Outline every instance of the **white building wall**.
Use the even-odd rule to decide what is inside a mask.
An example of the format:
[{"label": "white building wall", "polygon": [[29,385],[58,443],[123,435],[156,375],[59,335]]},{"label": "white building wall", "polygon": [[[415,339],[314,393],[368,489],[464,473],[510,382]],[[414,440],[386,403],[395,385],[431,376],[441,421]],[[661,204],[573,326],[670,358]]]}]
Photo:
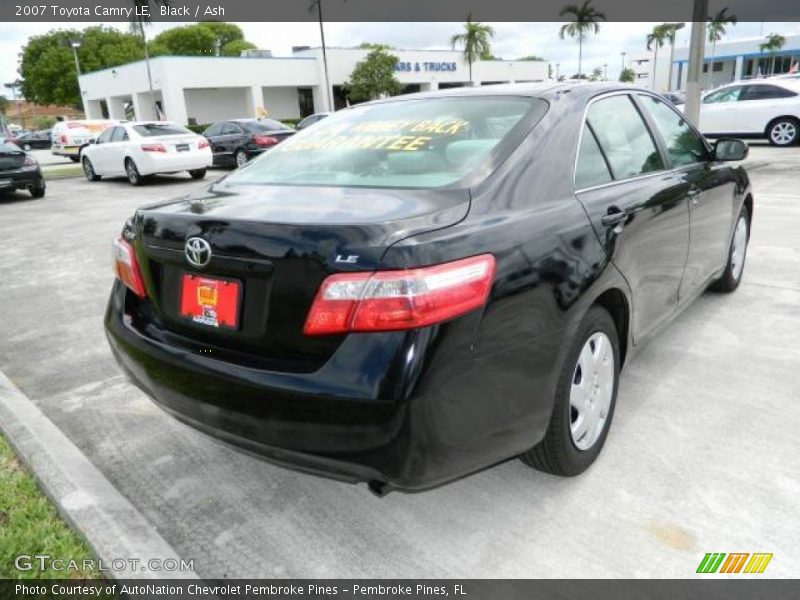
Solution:
[{"label": "white building wall", "polygon": [[[220,120],[240,118],[256,117],[255,113],[249,109],[248,94],[249,88],[237,87],[239,88],[195,88],[183,90],[186,107],[186,113],[187,119],[194,119],[197,124],[205,124]],[[169,116],[169,110],[167,107],[167,119],[176,120]]]},{"label": "white building wall", "polygon": [[267,112],[268,117],[276,119],[296,119],[300,118],[300,109],[297,92],[297,87],[264,87],[262,90],[263,101],[262,106]]}]

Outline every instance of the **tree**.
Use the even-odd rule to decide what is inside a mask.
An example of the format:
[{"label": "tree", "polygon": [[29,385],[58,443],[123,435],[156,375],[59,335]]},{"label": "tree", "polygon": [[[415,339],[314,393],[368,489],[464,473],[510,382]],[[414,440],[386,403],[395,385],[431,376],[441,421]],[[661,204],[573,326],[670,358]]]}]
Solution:
[{"label": "tree", "polygon": [[479,58],[486,55],[491,55],[490,38],[494,37],[494,31],[492,27],[481,23],[472,21],[470,12],[467,17],[467,21],[463,25],[463,32],[459,34],[454,34],[451,38],[451,45],[454,49],[459,45],[463,46],[463,54],[468,63],[470,83],[473,81],[472,66],[474,61]]},{"label": "tree", "polygon": [[568,37],[578,40],[579,48],[578,73],[580,79],[582,64],[582,48],[584,37],[589,33],[597,34],[599,31],[599,26],[598,21],[606,21],[605,15],[591,6],[591,0],[586,0],[581,6],[570,4],[561,9],[559,16],[570,16],[575,17],[573,21],[564,25],[560,28],[559,35],[562,40]]},{"label": "tree", "polygon": [[766,37],[766,42],[759,45],[760,52],[768,52],[771,58],[770,65],[770,75],[774,75],[775,67],[775,53],[783,47],[786,41],[784,36],[776,33],[773,33]]},{"label": "tree", "polygon": [[255,48],[255,46],[245,40],[242,30],[236,25],[230,23],[214,22],[201,22],[199,23],[168,29],[156,36],[150,43],[150,54],[154,56],[163,55],[194,56],[238,56],[242,50]]},{"label": "tree", "polygon": [[671,24],[664,24],[663,26],[666,32],[667,38],[670,44],[670,54],[668,76],[667,92],[672,88],[673,70],[674,54],[674,50],[677,33],[677,31],[685,25],[673,23]]},{"label": "tree", "polygon": [[0,95],[0,114],[5,115],[9,105],[9,101],[6,97],[5,95]]},{"label": "tree", "polygon": [[346,85],[347,94],[350,99],[356,102],[376,99],[386,95],[398,95],[402,90],[403,86],[394,76],[396,66],[399,59],[381,48],[370,51],[363,61],[358,62],[350,75],[350,80]]},{"label": "tree", "polygon": [[519,61],[531,61],[542,62],[546,61],[546,59],[542,57],[535,55],[529,55],[516,59]]},{"label": "tree", "polygon": [[728,8],[726,7],[717,12],[713,17],[709,15],[707,27],[708,40],[712,45],[712,49],[711,64],[709,64],[707,82],[710,88],[712,77],[716,46],[716,42],[720,40],[726,34],[728,25],[736,26],[737,18],[733,15],[728,13]]},{"label": "tree", "polygon": [[592,72],[588,79],[591,81],[599,81],[603,79],[603,68],[601,67],[595,67]]},{"label": "tree", "polygon": [[391,45],[380,43],[363,42],[356,48],[367,50],[395,50]]},{"label": "tree", "polygon": [[632,68],[628,67],[623,68],[620,74],[619,79],[620,82],[631,83],[635,83],[635,73]]},{"label": "tree", "polygon": [[81,44],[77,51],[82,72],[86,73],[143,59],[144,53],[143,44],[138,36],[105,27],[91,27],[84,30],[53,30],[43,35],[31,37],[22,49],[19,70],[22,80],[21,91],[26,100],[40,104],[72,105],[78,108],[81,104],[71,42],[80,40]]},{"label": "tree", "polygon": [[651,89],[655,89],[656,76],[657,72],[657,61],[658,49],[663,46],[668,36],[668,32],[666,28],[666,24],[662,24],[654,27],[652,31],[646,36],[647,51],[654,49],[654,53],[653,66],[651,72]]}]

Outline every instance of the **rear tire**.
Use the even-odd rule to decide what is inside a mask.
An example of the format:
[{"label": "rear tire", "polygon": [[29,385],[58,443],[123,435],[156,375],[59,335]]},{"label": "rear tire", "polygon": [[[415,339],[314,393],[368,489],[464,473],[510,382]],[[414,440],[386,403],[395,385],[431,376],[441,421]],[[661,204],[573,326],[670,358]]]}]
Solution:
[{"label": "rear tire", "polygon": [[28,190],[32,198],[36,199],[43,198],[46,193],[46,188],[44,182],[40,182],[40,183],[33,187]]},{"label": "rear tire", "polygon": [[99,181],[101,178],[101,176],[97,175],[90,160],[88,158],[84,157],[82,161],[83,168],[86,179],[91,182]]},{"label": "rear tire", "polygon": [[196,180],[203,179],[206,175],[206,169],[199,169],[195,170],[190,170],[189,173],[192,179]]},{"label": "rear tire", "polygon": [[743,206],[738,218],[731,241],[729,248],[728,259],[725,270],[720,278],[713,283],[711,287],[713,290],[725,293],[731,293],[737,289],[742,279],[746,258],[747,245],[749,240],[750,232],[750,219],[749,212],[746,206]]},{"label": "rear tire", "polygon": [[523,462],[539,470],[562,476],[573,476],[582,473],[594,462],[602,449],[613,418],[618,386],[620,359],[618,335],[614,321],[606,310],[598,306],[592,306],[582,320],[572,340],[559,376],[554,407],[548,429],[543,440],[533,448],[521,456]]},{"label": "rear tire", "polygon": [[135,186],[139,186],[143,184],[143,179],[139,172],[137,167],[135,163],[132,159],[128,158],[125,162],[125,169],[128,180],[131,185]]},{"label": "rear tire", "polygon": [[770,144],[779,147],[786,147],[791,146],[797,143],[800,136],[800,121],[789,117],[784,117],[776,120],[769,125],[767,129],[767,135]]},{"label": "rear tire", "polygon": [[236,168],[238,168],[244,165],[248,162],[248,158],[246,153],[242,148],[236,151],[234,156]]}]

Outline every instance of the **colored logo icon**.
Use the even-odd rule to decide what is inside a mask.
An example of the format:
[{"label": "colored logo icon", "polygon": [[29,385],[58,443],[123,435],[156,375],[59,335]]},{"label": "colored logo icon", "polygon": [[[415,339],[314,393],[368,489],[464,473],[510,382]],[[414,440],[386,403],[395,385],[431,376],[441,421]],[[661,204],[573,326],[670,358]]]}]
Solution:
[{"label": "colored logo icon", "polygon": [[706,553],[697,568],[696,572],[703,574],[725,573],[730,574],[738,573],[753,574],[759,574],[764,572],[774,555],[770,553]]}]

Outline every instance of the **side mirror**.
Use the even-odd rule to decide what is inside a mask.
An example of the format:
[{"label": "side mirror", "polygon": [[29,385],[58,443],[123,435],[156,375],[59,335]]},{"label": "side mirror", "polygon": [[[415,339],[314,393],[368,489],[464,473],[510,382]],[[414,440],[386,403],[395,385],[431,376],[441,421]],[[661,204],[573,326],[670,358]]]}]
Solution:
[{"label": "side mirror", "polygon": [[749,146],[743,141],[738,139],[720,138],[714,145],[714,156],[716,160],[725,161],[741,161],[747,158],[749,151]]}]

